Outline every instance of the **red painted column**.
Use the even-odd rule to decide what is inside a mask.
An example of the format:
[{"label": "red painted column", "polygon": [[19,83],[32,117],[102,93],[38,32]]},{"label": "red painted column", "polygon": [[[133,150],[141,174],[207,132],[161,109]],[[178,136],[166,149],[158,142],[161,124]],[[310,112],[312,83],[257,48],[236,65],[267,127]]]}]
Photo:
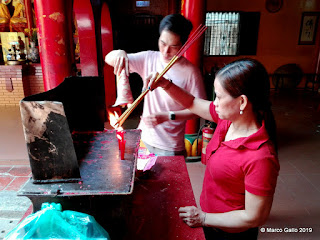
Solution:
[{"label": "red painted column", "polygon": [[44,85],[45,92],[59,85],[64,79],[64,78],[72,75],[72,68],[71,51],[75,51],[70,44],[70,39],[72,36],[72,30],[68,28],[71,25],[66,22],[69,20],[68,16],[72,14],[72,8],[70,8],[70,4],[66,4],[64,0],[56,0],[52,1],[44,0],[34,0],[37,23],[40,54]]},{"label": "red painted column", "polygon": [[[205,24],[205,17],[206,9],[205,0],[183,0],[181,3],[181,14],[191,21],[193,25],[193,30],[191,33],[201,24]],[[204,40],[203,36],[198,40],[188,49],[184,55],[188,60],[201,69],[202,68],[203,48]],[[199,126],[199,120],[197,119],[195,120],[188,120],[186,125],[186,129],[185,133],[190,134],[197,133]]]},{"label": "red painted column", "polygon": [[[205,0],[184,0],[183,2],[182,0],[181,11],[182,15],[183,15],[192,22],[193,26],[193,31],[190,33],[192,34],[200,24],[204,24],[205,23],[205,19],[206,9]],[[195,65],[201,68],[203,55],[203,49],[204,39],[203,35],[200,39],[195,42],[186,52],[183,57],[185,57]]]},{"label": "red painted column", "polygon": [[24,0],[25,9],[27,22],[27,25],[29,29],[33,28],[33,24],[32,9],[31,0]]},{"label": "red painted column", "polygon": [[[102,50],[102,54],[103,58],[108,54],[108,53],[114,49],[113,44],[113,35],[112,26],[109,8],[106,2],[102,2],[101,15],[101,36]],[[105,90],[106,106],[107,108],[115,103],[116,99],[116,91],[115,76],[113,72],[113,67],[112,67],[105,63],[103,59],[103,67],[104,78]]]},{"label": "red painted column", "polygon": [[75,17],[77,21],[79,38],[80,48],[80,52],[81,74],[83,76],[99,76],[97,57],[97,49],[96,40],[95,23],[94,16],[92,6],[90,0],[74,0],[73,6],[75,14]]},{"label": "red painted column", "polygon": [[70,55],[70,59],[72,74],[76,75],[75,74],[74,69],[76,63],[75,62],[75,45],[73,37],[74,23],[73,5],[73,1],[65,1],[65,6],[67,11],[66,18],[66,26],[68,33],[68,37],[69,43],[65,44],[69,47],[68,48]]}]

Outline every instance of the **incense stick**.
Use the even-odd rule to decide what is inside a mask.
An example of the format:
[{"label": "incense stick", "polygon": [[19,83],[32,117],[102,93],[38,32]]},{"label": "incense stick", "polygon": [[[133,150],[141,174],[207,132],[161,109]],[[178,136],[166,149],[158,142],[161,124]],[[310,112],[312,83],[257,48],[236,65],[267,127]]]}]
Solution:
[{"label": "incense stick", "polygon": [[[117,122],[119,127],[120,127],[136,107],[143,99],[145,96],[150,90],[151,89],[146,89],[145,91],[140,94],[140,95],[132,104],[119,118]],[[176,57],[175,55],[170,62],[167,65],[163,71],[159,74],[158,74],[156,79],[155,80],[156,83],[171,67],[178,59],[177,55]]]},{"label": "incense stick", "polygon": [[[187,50],[204,32],[207,28],[205,25],[200,24],[198,27],[188,39],[185,44],[184,44],[173,58],[169,62],[161,73],[157,75],[157,78],[155,79],[155,83],[171,68],[174,64]],[[119,128],[129,116],[132,112],[143,99],[145,95],[151,90],[147,89],[145,91],[140,94],[140,95],[132,104],[119,118],[117,122]]]},{"label": "incense stick", "polygon": [[188,45],[190,41],[194,40],[197,36],[198,34],[199,36],[197,37],[201,36],[199,34],[204,28],[204,30],[208,27],[201,25],[203,24],[200,24],[197,29],[193,32],[186,42],[180,49],[177,53],[176,55],[178,56],[182,56],[185,51],[186,51],[188,47],[186,46]]}]

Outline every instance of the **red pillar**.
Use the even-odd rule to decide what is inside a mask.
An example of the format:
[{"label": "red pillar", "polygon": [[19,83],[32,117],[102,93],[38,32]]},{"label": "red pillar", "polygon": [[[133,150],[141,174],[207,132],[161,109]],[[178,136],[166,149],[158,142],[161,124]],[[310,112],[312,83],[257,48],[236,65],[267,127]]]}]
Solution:
[{"label": "red pillar", "polygon": [[[109,8],[106,2],[102,2],[101,15],[101,36],[102,50],[102,54],[103,58],[108,54],[108,53],[114,49],[113,44],[113,35],[112,26]],[[107,108],[115,103],[116,99],[116,91],[115,76],[113,72],[113,67],[112,67],[105,63],[103,59],[103,65],[104,78],[105,90],[106,106]]]},{"label": "red pillar", "polygon": [[76,63],[75,62],[75,45],[73,37],[74,20],[73,7],[73,1],[65,1],[65,6],[67,11],[66,20],[66,26],[65,26],[68,32],[67,34],[69,42],[69,43],[65,44],[67,45],[68,53],[70,53],[69,60],[71,64],[71,74],[75,74],[74,69]]},{"label": "red pillar", "polygon": [[[193,30],[191,33],[191,35],[195,29],[201,24],[205,24],[205,19],[206,9],[205,0],[185,0],[182,2],[181,11],[182,15],[183,15],[192,22],[193,26]],[[183,57],[185,57],[195,65],[201,68],[202,63],[203,51],[204,37],[202,36],[199,40],[194,43],[186,52]]]},{"label": "red pillar", "polygon": [[24,0],[25,9],[27,22],[27,25],[29,29],[33,28],[33,24],[32,9],[31,0]]},{"label": "red pillar", "polygon": [[[184,0],[181,4],[181,14],[191,21],[193,25],[193,30],[191,33],[201,24],[204,24],[205,20],[205,16],[206,10],[205,0]],[[203,44],[204,38],[202,37],[194,43],[186,52],[184,55],[188,60],[201,69],[202,67],[203,48]],[[190,134],[197,133],[199,126],[199,119],[195,120],[188,120],[186,125],[186,129],[185,133]]]},{"label": "red pillar", "polygon": [[56,0],[52,1],[44,0],[35,0],[34,2],[37,22],[40,53],[41,63],[43,75],[44,87],[45,91],[52,89],[59,85],[64,79],[64,78],[72,75],[72,66],[71,51],[74,51],[73,46],[70,46],[70,38],[72,38],[72,29],[70,29],[71,24],[68,23],[70,18],[68,16],[72,15],[72,8],[70,8],[70,4],[66,4],[65,0]]},{"label": "red pillar", "polygon": [[97,51],[96,38],[94,14],[90,0],[74,0],[73,9],[74,7],[75,17],[77,21],[79,38],[80,48],[81,76],[98,76],[99,72],[97,58]]}]

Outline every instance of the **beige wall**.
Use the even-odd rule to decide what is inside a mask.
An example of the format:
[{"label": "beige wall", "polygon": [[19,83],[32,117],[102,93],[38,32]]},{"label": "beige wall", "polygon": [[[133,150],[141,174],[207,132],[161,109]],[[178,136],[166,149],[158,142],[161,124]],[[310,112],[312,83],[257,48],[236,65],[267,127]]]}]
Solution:
[{"label": "beige wall", "polygon": [[[258,0],[254,1],[250,0],[207,0],[207,11],[241,11],[250,12],[256,11],[261,13],[260,20],[260,25],[258,38],[257,55],[249,57],[255,58],[263,63],[267,69],[269,73],[273,73],[276,69],[282,65],[290,63],[297,63],[305,73],[314,73],[316,69],[320,43],[320,23],[318,26],[316,41],[316,45],[298,45],[299,34],[300,32],[301,17],[303,12],[320,12],[320,0],[297,0],[283,1],[283,5],[280,11],[276,13],[269,13],[265,7],[265,0]],[[205,57],[204,62],[204,67],[206,71],[210,71],[211,67],[215,64],[220,66],[240,57]]]},{"label": "beige wall", "polygon": [[0,106],[18,106],[21,99],[27,96],[44,92],[41,64],[34,64],[32,65],[18,65],[14,66],[0,65],[0,74],[1,72],[0,81]]},{"label": "beige wall", "polygon": [[22,66],[8,66],[0,65],[0,70],[1,74],[0,79],[0,105],[3,106],[12,106],[19,105],[19,101],[24,97],[24,90],[22,80]]}]

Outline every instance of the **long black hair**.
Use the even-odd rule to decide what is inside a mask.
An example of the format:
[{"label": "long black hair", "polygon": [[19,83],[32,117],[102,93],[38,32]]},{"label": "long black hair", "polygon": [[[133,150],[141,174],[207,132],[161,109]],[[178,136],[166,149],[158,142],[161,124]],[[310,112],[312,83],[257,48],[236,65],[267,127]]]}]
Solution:
[{"label": "long black hair", "polygon": [[246,95],[248,99],[251,103],[253,107],[253,110],[256,114],[257,118],[260,123],[264,120],[266,129],[270,138],[274,145],[277,151],[276,125],[272,110],[271,111],[270,94],[270,83],[268,74],[264,66],[258,61],[253,59],[246,58],[237,60],[227,65],[218,72],[216,76],[219,78],[220,82],[223,87],[232,97],[236,98],[242,95]]}]

